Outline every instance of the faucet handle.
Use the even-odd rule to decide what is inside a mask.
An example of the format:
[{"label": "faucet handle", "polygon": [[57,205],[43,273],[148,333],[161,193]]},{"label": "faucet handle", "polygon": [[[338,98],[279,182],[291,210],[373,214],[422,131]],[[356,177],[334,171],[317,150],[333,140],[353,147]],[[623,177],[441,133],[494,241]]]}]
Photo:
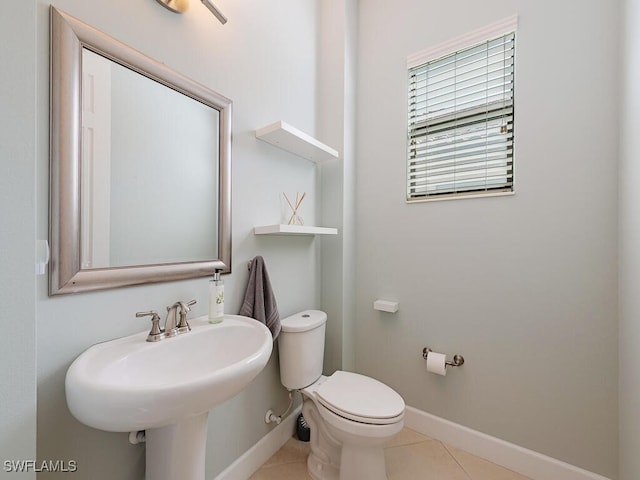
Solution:
[{"label": "faucet handle", "polygon": [[176,327],[179,333],[183,333],[187,332],[191,330],[191,328],[187,320],[187,314],[191,309],[189,307],[197,303],[195,299],[188,302],[177,302],[180,307],[180,312],[179,321]]},{"label": "faucet handle", "polygon": [[190,307],[198,302],[194,299],[188,302],[181,301],[177,302],[180,307],[181,313],[185,314],[191,310]]},{"label": "faucet handle", "polygon": [[148,316],[151,316],[152,327],[147,337],[147,342],[155,342],[161,340],[165,337],[165,333],[161,330],[159,325],[160,319],[156,311],[152,310],[147,312],[136,312],[136,318]]}]

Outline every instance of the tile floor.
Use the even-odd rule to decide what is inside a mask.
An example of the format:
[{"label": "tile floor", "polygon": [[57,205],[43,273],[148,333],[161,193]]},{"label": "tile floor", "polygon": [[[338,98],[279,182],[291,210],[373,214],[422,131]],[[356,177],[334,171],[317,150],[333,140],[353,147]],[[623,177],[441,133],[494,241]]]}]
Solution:
[{"label": "tile floor", "polygon": [[[405,427],[385,448],[385,455],[389,480],[530,480],[528,478],[478,457],[418,433]],[[260,468],[249,480],[312,480],[307,471],[306,460],[308,453],[308,443],[302,442],[293,437]]]}]

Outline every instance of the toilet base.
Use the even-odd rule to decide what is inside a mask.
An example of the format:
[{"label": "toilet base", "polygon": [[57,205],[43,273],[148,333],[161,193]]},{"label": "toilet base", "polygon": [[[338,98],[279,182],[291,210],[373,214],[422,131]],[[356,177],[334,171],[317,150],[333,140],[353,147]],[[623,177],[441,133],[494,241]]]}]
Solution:
[{"label": "toilet base", "polygon": [[383,447],[373,447],[361,448],[351,445],[343,445],[341,459],[339,480],[352,479],[383,480],[388,480],[386,473],[386,465]]},{"label": "toilet base", "polygon": [[310,428],[310,452],[307,461],[307,466],[310,476],[315,480],[339,480],[340,470],[341,446],[338,441],[331,436],[328,432],[313,401],[303,396],[303,414]]},{"label": "toilet base", "polygon": [[385,442],[402,428],[403,421],[393,426],[385,426],[387,431],[392,430],[396,432],[389,436],[358,437],[332,426],[322,417],[318,407],[311,398],[303,394],[303,414],[311,429],[310,452],[307,462],[309,474],[315,480],[387,480],[384,448]]}]

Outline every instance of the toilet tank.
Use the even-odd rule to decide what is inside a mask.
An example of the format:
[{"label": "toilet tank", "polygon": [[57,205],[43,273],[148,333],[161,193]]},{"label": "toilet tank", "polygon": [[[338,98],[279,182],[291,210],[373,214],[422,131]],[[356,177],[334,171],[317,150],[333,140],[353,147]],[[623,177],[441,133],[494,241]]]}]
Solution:
[{"label": "toilet tank", "polygon": [[324,350],[325,330],[327,316],[325,312],[314,310],[306,310],[281,320],[281,331],[278,337],[279,358],[281,383],[289,390],[301,389],[315,382],[322,374]]}]

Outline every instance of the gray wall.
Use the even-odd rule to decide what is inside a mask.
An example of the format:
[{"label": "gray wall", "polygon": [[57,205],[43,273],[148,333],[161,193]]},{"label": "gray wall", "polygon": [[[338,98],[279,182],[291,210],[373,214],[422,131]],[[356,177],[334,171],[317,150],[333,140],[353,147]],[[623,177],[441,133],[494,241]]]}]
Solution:
[{"label": "gray wall", "polygon": [[358,2],[351,0],[326,0],[321,2],[319,17],[321,32],[321,40],[318,58],[319,71],[318,98],[318,130],[325,140],[340,152],[340,159],[336,162],[327,162],[320,167],[322,200],[320,216],[321,224],[338,228],[338,236],[323,238],[322,247],[321,306],[328,316],[325,347],[324,372],[331,375],[336,369],[355,370],[354,330],[355,300],[355,167],[356,160],[355,143],[356,122],[354,89],[356,85]]},{"label": "gray wall", "polygon": [[35,60],[36,44],[35,11],[33,2],[11,2],[0,7],[0,30],[3,40],[0,44],[0,112],[0,163],[2,167],[0,178],[0,306],[0,327],[3,333],[0,337],[0,462],[0,477],[21,478],[36,478],[34,473],[16,474],[5,471],[4,461],[35,459],[36,449],[36,381],[35,377],[36,361],[35,325],[36,309],[34,285],[35,279],[35,207],[36,143],[35,130],[36,118],[35,79],[36,65]]},{"label": "gray wall", "polygon": [[[332,6],[292,0],[224,2],[230,22],[223,27],[195,0],[186,14],[177,17],[151,1],[57,0],[55,5],[234,100],[234,272],[226,280],[229,310],[237,311],[246,280],[245,262],[257,253],[266,257],[283,316],[310,307],[335,308],[338,320],[332,327],[334,355],[327,369],[352,366],[395,387],[412,406],[613,478],[632,480],[640,476],[637,369],[635,358],[640,342],[637,320],[640,309],[633,287],[640,280],[636,185],[640,178],[635,159],[640,151],[636,131],[639,94],[637,84],[639,1],[626,0],[626,60],[637,60],[626,71],[622,98],[632,105],[623,109],[620,181],[620,476],[617,472],[618,382],[617,273],[617,96],[618,21],[617,2],[589,0],[576,7],[575,2],[486,0],[481,6],[470,0],[449,4],[431,0],[361,1],[357,20],[351,0]],[[62,386],[68,364],[90,344],[144,329],[132,315],[140,309],[161,308],[178,298],[198,298],[196,314],[206,313],[207,280],[203,279],[52,298],[46,296],[46,278],[33,275],[35,239],[47,237],[48,147],[48,1],[24,0],[0,6],[0,57],[9,68],[0,69],[0,163],[1,252],[2,356],[0,400],[0,450],[3,460],[33,458],[36,453],[36,382],[39,459],[77,459],[83,478],[141,479],[144,466],[143,448],[129,445],[124,434],[108,434],[82,426],[67,413]],[[404,204],[404,161],[406,121],[405,60],[408,54],[518,12],[516,196],[410,205]],[[283,409],[287,401],[273,359],[247,391],[211,412],[206,478],[212,478],[268,431],[261,418],[268,408]],[[255,140],[253,130],[280,118],[345,150],[345,156],[357,160],[356,206],[353,210],[353,162],[325,172]],[[337,218],[348,234],[320,252],[320,239],[253,237],[252,226],[280,222],[281,192],[308,191],[302,215],[312,224],[327,204],[326,218]],[[419,353],[426,344],[439,351],[464,354],[468,364],[444,378],[427,375]],[[402,309],[395,316],[372,311],[376,298],[398,299]],[[336,292],[331,281],[320,281],[321,265],[343,286]],[[356,323],[350,324],[349,290],[355,288]],[[340,81],[317,69],[326,64],[339,66]],[[324,36],[333,28],[319,19],[338,20],[335,44]],[[357,111],[347,92],[357,77]],[[342,259],[328,264],[322,256],[333,249]],[[552,170],[560,180],[540,187]],[[327,116],[334,114],[341,127],[336,132]],[[355,249],[357,274],[354,288],[352,264]],[[347,131],[357,126],[356,145]],[[353,58],[355,34],[358,38],[357,61]]]},{"label": "gray wall", "polygon": [[[175,15],[151,0],[136,1],[58,0],[54,5],[233,100],[233,273],[225,277],[228,313],[238,312],[248,275],[246,261],[258,254],[265,256],[282,316],[307,308],[319,306],[319,240],[308,237],[254,237],[252,227],[281,222],[281,194],[307,191],[307,197],[301,213],[308,224],[315,223],[317,169],[310,163],[255,139],[254,130],[280,118],[311,134],[315,133],[317,23],[316,2],[300,2],[296,0],[225,2],[219,4],[230,21],[223,27],[199,1],[191,1],[190,9],[183,15]],[[136,311],[154,309],[159,311],[177,299],[197,298],[194,315],[207,313],[207,278],[54,298],[47,298],[45,277],[37,278],[38,456],[43,459],[75,459],[81,471],[79,478],[140,480],[144,470],[144,447],[129,445],[126,434],[106,433],[83,426],[70,416],[65,404],[64,375],[71,361],[91,344],[143,330],[148,322],[134,317]],[[280,383],[276,354],[263,372],[242,394],[211,411],[206,476],[212,478],[273,428],[264,423],[264,413],[270,408],[283,411],[289,399]],[[22,213],[38,226],[38,239],[47,237],[48,120],[48,1],[37,0],[38,76],[38,140],[37,171],[38,183],[37,220],[29,210]],[[167,228],[183,228],[177,223],[168,222]]]},{"label": "gray wall", "polygon": [[640,363],[637,358],[640,347],[640,297],[637,292],[640,281],[640,229],[640,193],[637,188],[640,181],[640,138],[637,133],[640,122],[640,32],[640,0],[625,0],[624,5],[624,48],[622,76],[622,97],[620,166],[619,179],[620,184],[619,197],[620,208],[619,219],[620,244],[619,256],[620,316],[619,320],[620,376],[619,394],[620,398],[619,437],[620,453],[620,480],[633,480],[640,477],[640,416],[637,409],[640,404]]},{"label": "gray wall", "polygon": [[[398,390],[409,405],[592,471],[615,478],[617,474],[617,166],[618,2],[590,0],[584,2],[500,0],[444,2],[432,0],[370,0],[360,3],[357,166],[357,312],[356,364],[358,371],[375,376]],[[406,56],[514,14],[519,14],[516,61],[515,196],[405,204]],[[443,378],[426,373],[420,352],[425,345],[442,352],[464,354],[467,364]],[[378,298],[400,301],[400,310],[395,316],[373,311],[372,302]]]}]

